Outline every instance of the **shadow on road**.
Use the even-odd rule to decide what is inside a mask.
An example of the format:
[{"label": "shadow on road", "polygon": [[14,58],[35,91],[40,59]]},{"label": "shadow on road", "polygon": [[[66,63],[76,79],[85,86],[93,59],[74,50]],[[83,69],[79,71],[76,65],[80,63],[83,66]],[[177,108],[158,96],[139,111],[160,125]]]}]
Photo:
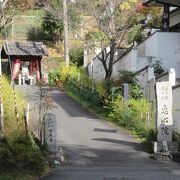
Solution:
[{"label": "shadow on road", "polygon": [[[66,165],[64,166],[79,167],[140,167],[145,168],[150,166],[156,169],[156,168],[168,166],[169,162],[161,162],[151,159],[149,159],[147,154],[142,152],[138,150],[141,149],[136,147],[138,146],[134,146],[134,150],[132,147],[128,149],[127,147],[121,150],[118,148],[105,148],[103,149],[89,148],[85,146],[70,146],[68,147],[64,147],[66,154],[68,160]],[[127,143],[123,143],[121,144],[125,144]],[[164,164],[164,166],[161,165]]]},{"label": "shadow on road", "polygon": [[[56,90],[55,89],[52,93],[52,99],[62,108],[63,108],[70,117],[85,117],[89,119],[99,119],[98,117],[94,115],[84,108],[74,100],[70,97],[64,92]],[[75,107],[77,108],[74,108]]]},{"label": "shadow on road", "polygon": [[117,133],[117,130],[110,129],[106,129],[94,128],[94,131],[100,132],[113,133]]},{"label": "shadow on road", "polygon": [[121,145],[128,146],[138,151],[144,151],[144,147],[139,143],[127,141],[117,140],[118,139],[103,138],[95,138],[91,140],[105,142],[117,144]]}]

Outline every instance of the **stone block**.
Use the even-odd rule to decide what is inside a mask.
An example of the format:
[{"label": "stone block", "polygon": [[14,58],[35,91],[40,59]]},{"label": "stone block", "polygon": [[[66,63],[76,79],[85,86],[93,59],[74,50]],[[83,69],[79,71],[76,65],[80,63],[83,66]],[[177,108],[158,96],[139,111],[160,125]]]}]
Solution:
[{"label": "stone block", "polygon": [[[177,152],[178,150],[178,143],[176,142],[167,142],[168,151],[171,152]],[[154,153],[163,152],[164,152],[163,143],[161,142],[154,142]]]}]

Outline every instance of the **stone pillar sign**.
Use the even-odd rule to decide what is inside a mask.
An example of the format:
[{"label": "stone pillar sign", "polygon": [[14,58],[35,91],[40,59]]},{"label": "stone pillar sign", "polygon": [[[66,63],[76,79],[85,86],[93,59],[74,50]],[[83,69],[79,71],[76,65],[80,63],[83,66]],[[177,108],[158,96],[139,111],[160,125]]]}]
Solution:
[{"label": "stone pillar sign", "polygon": [[162,142],[164,141],[171,142],[172,140],[172,128],[173,124],[172,115],[172,90],[171,83],[169,82],[157,82],[156,84],[157,102],[157,120],[158,136],[157,138],[158,142]]},{"label": "stone pillar sign", "polygon": [[169,81],[171,84],[171,86],[175,86],[176,84],[176,70],[175,72],[174,68],[171,68],[169,71]]},{"label": "stone pillar sign", "polygon": [[126,100],[128,100],[129,94],[129,85],[126,83],[124,83],[124,91],[123,95]]},{"label": "stone pillar sign", "polygon": [[45,127],[44,127],[45,132],[44,137],[45,135],[45,142],[47,143],[48,149],[51,152],[55,152],[57,147],[56,148],[57,144],[56,144],[57,128],[56,118],[55,114],[50,113],[46,113],[44,116],[44,123]]}]

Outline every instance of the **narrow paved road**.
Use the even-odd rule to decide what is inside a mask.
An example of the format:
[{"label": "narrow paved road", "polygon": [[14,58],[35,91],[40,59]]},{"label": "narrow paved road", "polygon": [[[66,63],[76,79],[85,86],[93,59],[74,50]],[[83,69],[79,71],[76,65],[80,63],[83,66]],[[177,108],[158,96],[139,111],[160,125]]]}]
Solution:
[{"label": "narrow paved road", "polygon": [[53,108],[51,111],[56,114],[57,120],[58,142],[66,152],[68,161],[65,165],[56,167],[55,171],[43,180],[127,180],[132,179],[141,180],[157,180],[161,179],[163,180],[180,179],[180,165],[170,162],[160,162],[150,159],[148,154],[144,151],[142,146],[131,136],[124,131],[105,121],[98,118],[80,106],[63,92],[56,90],[52,90]]},{"label": "narrow paved road", "polygon": [[39,128],[39,120],[40,116],[39,112],[40,102],[40,95],[39,88],[37,86],[23,85],[17,85],[16,84],[15,89],[23,93],[26,97],[28,104],[29,102],[30,108],[30,117],[29,122],[30,122],[29,126],[30,124],[30,128],[34,133],[38,138]]}]

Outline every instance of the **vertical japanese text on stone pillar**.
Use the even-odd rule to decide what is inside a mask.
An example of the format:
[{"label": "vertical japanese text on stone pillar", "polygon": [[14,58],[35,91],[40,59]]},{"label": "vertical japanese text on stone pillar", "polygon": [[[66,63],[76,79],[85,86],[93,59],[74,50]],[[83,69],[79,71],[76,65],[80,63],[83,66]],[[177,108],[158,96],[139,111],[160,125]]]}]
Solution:
[{"label": "vertical japanese text on stone pillar", "polygon": [[172,141],[172,127],[173,123],[172,116],[172,88],[170,82],[160,82],[156,83],[157,104],[157,113],[158,111],[157,118],[158,138],[159,143],[160,142],[165,141]]}]

